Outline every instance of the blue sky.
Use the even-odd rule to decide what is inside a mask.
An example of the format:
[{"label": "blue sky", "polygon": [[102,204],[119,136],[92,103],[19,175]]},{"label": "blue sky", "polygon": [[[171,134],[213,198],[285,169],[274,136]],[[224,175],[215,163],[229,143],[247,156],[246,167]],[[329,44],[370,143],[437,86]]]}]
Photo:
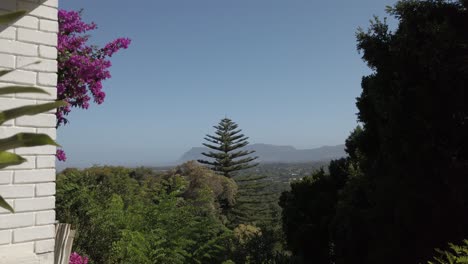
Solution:
[{"label": "blue sky", "polygon": [[83,9],[83,17],[86,22],[94,21],[99,28],[91,34],[93,43],[101,45],[120,36],[133,39],[130,48],[121,52],[112,58],[111,79],[105,82],[106,101],[100,106],[92,105],[88,111],[76,109],[69,115],[70,123],[58,129],[58,140],[67,152],[68,161],[58,166],[89,166],[94,164],[155,165],[177,160],[181,154],[192,147],[201,145],[205,134],[213,132],[212,126],[226,115],[239,124],[252,143],[266,143],[304,148],[342,144],[352,129],[357,125],[355,99],[360,93],[360,83],[362,76],[370,72],[356,50],[355,33],[358,27],[367,28],[373,15],[384,17],[385,6],[396,3],[389,0],[326,1],[284,0],[241,0],[231,1],[209,0],[131,0],[93,0],[67,1],[60,1],[61,8],[69,10]]}]

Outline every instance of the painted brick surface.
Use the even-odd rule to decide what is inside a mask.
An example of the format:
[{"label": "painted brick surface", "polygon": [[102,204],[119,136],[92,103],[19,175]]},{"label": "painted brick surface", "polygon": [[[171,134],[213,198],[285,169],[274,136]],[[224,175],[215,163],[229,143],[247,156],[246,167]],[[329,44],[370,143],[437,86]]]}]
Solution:
[{"label": "painted brick surface", "polygon": [[50,210],[55,208],[55,199],[54,195],[49,197],[28,198],[20,199],[15,199],[14,202],[14,209],[18,212],[36,212],[46,210]]},{"label": "painted brick surface", "polygon": [[11,242],[12,231],[10,230],[1,230],[0,233],[0,245],[10,244]]},{"label": "painted brick surface", "polygon": [[[13,214],[0,208],[0,263],[33,263],[50,264],[54,263],[53,258],[55,230],[55,146],[42,146],[30,148],[17,148],[14,152],[25,157],[28,161],[20,165],[0,170],[0,192],[17,212]],[[0,69],[14,69],[13,72],[0,77],[0,87],[12,85],[31,85],[45,89],[51,95],[25,94],[6,95],[0,97],[0,110],[26,105],[43,103],[54,100],[56,96],[57,70],[57,37],[58,27],[57,16],[58,0],[0,0],[0,13],[22,9],[29,10],[26,15],[9,26],[0,26]],[[34,116],[21,117],[8,122],[0,127],[0,138],[8,137],[20,132],[45,133],[55,139],[56,135],[54,110]]]},{"label": "painted brick surface", "polygon": [[41,211],[36,213],[35,218],[35,225],[42,225],[51,224],[55,223],[55,212],[54,210],[51,210],[47,211]]},{"label": "painted brick surface", "polygon": [[23,228],[21,228],[13,230],[13,242],[22,242],[39,240],[46,239],[50,239],[54,238],[55,234],[55,226],[53,225],[49,225],[45,226],[38,226]]},{"label": "painted brick surface", "polygon": [[35,252],[38,253],[44,253],[54,251],[55,241],[54,239],[49,239],[45,240],[35,241]]}]

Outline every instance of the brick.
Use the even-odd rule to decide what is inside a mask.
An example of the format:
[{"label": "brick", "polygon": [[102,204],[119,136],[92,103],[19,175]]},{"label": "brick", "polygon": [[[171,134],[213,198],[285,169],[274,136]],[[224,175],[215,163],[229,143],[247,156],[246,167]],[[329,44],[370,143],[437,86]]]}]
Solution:
[{"label": "brick", "polygon": [[[48,196],[55,195],[56,187],[55,183],[51,182],[53,183],[44,183],[36,184],[36,197],[44,196]],[[1,185],[0,187],[1,189]]]},{"label": "brick", "polygon": [[0,232],[0,245],[7,244],[8,244],[11,242],[11,238],[12,234],[11,236],[12,231],[10,230],[3,230],[1,231]]},{"label": "brick", "polygon": [[[3,256],[8,255],[12,253],[17,253],[15,252],[22,254],[20,253],[34,252],[34,243],[32,242],[28,242],[30,243],[23,243],[13,244],[5,246],[1,246],[0,249],[0,256]],[[6,262],[9,263],[16,263],[14,262]],[[4,263],[2,262],[0,261],[0,263]]]},{"label": "brick", "polygon": [[52,114],[36,114],[38,115],[30,116],[26,116],[18,117],[16,120],[16,125],[18,126],[33,127],[55,127],[56,123],[56,116]]},{"label": "brick", "polygon": [[12,27],[10,27],[0,26],[0,38],[5,39],[9,39],[14,40],[16,37],[16,28]]},{"label": "brick", "polygon": [[26,43],[21,42],[17,41],[8,40],[4,39],[0,39],[0,52],[3,53],[8,53],[17,55],[32,56],[38,56],[38,46],[34,44]]},{"label": "brick", "polygon": [[57,46],[57,35],[56,33],[46,32],[23,28],[18,28],[17,31],[17,37],[19,41],[29,42],[33,43],[42,44],[53,46]]},{"label": "brick", "polygon": [[56,215],[54,210],[49,210],[51,211],[44,211],[38,212],[36,213],[35,224],[37,225],[54,224],[55,222],[55,217]]},{"label": "brick", "polygon": [[58,8],[58,0],[45,0],[42,4],[46,6],[48,6]]},{"label": "brick", "polygon": [[10,120],[6,122],[1,125],[4,126],[9,127],[10,125],[10,127],[14,125],[14,124],[13,120]]},{"label": "brick", "polygon": [[[0,263],[5,264],[53,264],[50,262],[40,262],[37,257],[37,255],[32,252],[28,252],[20,251],[12,252],[11,250],[7,250],[5,255],[0,255]],[[5,247],[9,247],[9,245],[5,245]]]},{"label": "brick", "polygon": [[43,253],[50,252],[54,251],[55,241],[54,239],[47,239],[49,240],[44,240],[36,241],[35,244],[35,252],[38,253]]},{"label": "brick", "polygon": [[11,68],[15,68],[15,57],[14,55],[4,54],[0,54],[0,67]]},{"label": "brick", "polygon": [[35,85],[36,83],[37,74],[36,72],[17,70],[16,70],[0,77],[0,81],[23,84]]},{"label": "brick", "polygon": [[30,100],[11,98],[0,98],[0,111],[23,106],[28,105],[34,105],[35,103],[35,101],[34,100]]},{"label": "brick", "polygon": [[39,56],[43,58],[53,59],[57,59],[57,48],[55,47],[46,46],[44,45],[40,45],[39,48]]},{"label": "brick", "polygon": [[13,175],[13,171],[0,171],[0,184],[8,184],[12,182]]},{"label": "brick", "polygon": [[40,169],[36,170],[14,171],[14,183],[31,183],[50,182],[55,181],[55,169]]},{"label": "brick", "polygon": [[16,199],[15,202],[15,211],[17,212],[34,211],[45,210],[49,210],[54,209],[55,205],[55,197],[51,196],[51,197],[36,198],[32,198]]},{"label": "brick", "polygon": [[33,29],[38,29],[39,27],[39,18],[27,15],[25,16],[24,16],[14,23],[15,26],[19,27],[23,27]]},{"label": "brick", "polygon": [[[6,127],[0,126],[0,138],[10,137],[11,136],[18,133],[34,133],[36,129],[32,128],[28,128],[12,127]],[[0,101],[0,105],[2,102],[3,101]]]},{"label": "brick", "polygon": [[[34,185],[0,185],[0,194],[5,198],[23,198],[34,197]],[[1,226],[0,224],[0,228],[1,230]]]},{"label": "brick", "polygon": [[55,263],[54,260],[54,252],[47,252],[49,253],[38,254],[36,255],[39,261],[39,264],[51,264]]},{"label": "brick", "polygon": [[17,56],[16,59],[16,68],[28,70],[38,71],[45,72],[57,72],[57,60],[42,59],[31,57]]},{"label": "brick", "polygon": [[39,29],[42,31],[52,32],[57,33],[59,28],[58,23],[58,21],[46,20],[47,19],[42,19],[41,18],[39,26],[40,25]]},{"label": "brick", "polygon": [[51,86],[55,87],[57,84],[57,74],[55,73],[44,73],[40,72],[38,75],[38,84],[41,85],[47,86]]},{"label": "brick", "polygon": [[40,169],[45,168],[55,168],[55,165],[56,157],[52,155],[49,155],[45,156],[37,156],[36,161],[36,168]]},{"label": "brick", "polygon": [[32,213],[13,213],[15,214],[0,215],[0,229],[7,229],[25,227],[33,226],[34,224],[34,214]]},{"label": "brick", "polygon": [[55,155],[56,151],[56,146],[46,145],[45,146],[27,147],[14,149],[16,150],[14,152],[19,155]]},{"label": "brick", "polygon": [[21,9],[30,10],[29,15],[41,18],[44,18],[52,20],[57,20],[57,17],[58,13],[57,9],[52,7],[43,5],[39,5],[35,3],[32,3],[23,1],[19,1],[18,4],[18,9]]},{"label": "brick", "polygon": [[25,242],[35,240],[43,239],[54,238],[55,234],[55,230],[54,225],[49,225],[45,226],[31,227],[17,229],[13,230],[13,241],[14,243],[21,242]]}]

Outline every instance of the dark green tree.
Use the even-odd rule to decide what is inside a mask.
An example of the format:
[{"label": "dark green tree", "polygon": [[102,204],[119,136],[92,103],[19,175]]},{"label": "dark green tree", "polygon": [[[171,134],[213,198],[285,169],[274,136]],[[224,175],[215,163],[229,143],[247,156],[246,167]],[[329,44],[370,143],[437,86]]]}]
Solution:
[{"label": "dark green tree", "polygon": [[341,191],[332,230],[334,246],[335,263],[423,263],[430,259],[434,248],[443,247],[451,240],[457,243],[468,236],[468,176],[468,99],[467,94],[468,22],[467,1],[428,0],[424,1],[400,1],[393,7],[388,9],[389,14],[398,19],[398,27],[392,32],[385,22],[375,19],[368,30],[358,32],[358,48],[362,53],[363,59],[374,72],[362,79],[362,93],[357,102],[359,120],[364,128],[353,145],[358,151],[352,159],[354,173]]},{"label": "dark green tree", "polygon": [[283,209],[282,214],[282,223],[288,247],[298,257],[305,263],[314,263],[325,264],[332,263],[333,255],[333,243],[329,228],[333,219],[337,202],[338,192],[344,185],[348,177],[347,170],[348,163],[347,159],[343,158],[342,159],[331,161],[328,174],[322,168],[313,174],[291,184],[291,190],[282,193],[279,203]]},{"label": "dark green tree", "polygon": [[229,118],[225,118],[220,121],[218,125],[213,127],[216,129],[215,136],[207,135],[204,139],[210,143],[203,143],[203,145],[213,150],[206,153],[201,154],[205,156],[214,159],[214,161],[202,160],[198,160],[200,163],[209,165],[211,169],[222,174],[228,178],[232,177],[232,173],[241,170],[251,168],[259,164],[256,163],[252,164],[252,161],[259,157],[250,157],[248,156],[256,151],[253,150],[240,150],[249,144],[247,137],[239,133],[243,130],[238,129],[238,125]]},{"label": "dark green tree", "polygon": [[271,190],[272,183],[268,180],[266,176],[254,175],[236,175],[234,179],[238,186],[238,190],[236,202],[234,206],[229,212],[230,223],[231,227],[235,227],[240,224],[248,224],[258,226],[270,226],[279,221],[279,208],[276,208],[279,194]]},{"label": "dark green tree", "polygon": [[[400,1],[392,8],[388,9],[389,14],[397,18],[400,23],[393,33],[384,22],[375,20],[369,30],[358,33],[358,48],[362,53],[363,59],[374,72],[362,79],[362,93],[357,102],[359,121],[363,123],[362,141],[358,147],[367,158],[360,167],[370,188],[368,215],[362,214],[365,218],[355,221],[356,225],[367,222],[370,234],[366,259],[360,263],[421,263],[430,259],[434,248],[443,246],[452,241],[457,243],[468,236],[468,131],[468,96],[467,91],[468,75],[466,71],[468,51],[468,11],[461,1],[429,0],[425,1]],[[357,242],[354,237],[343,244],[343,248]],[[353,224],[348,230],[355,229]]]}]

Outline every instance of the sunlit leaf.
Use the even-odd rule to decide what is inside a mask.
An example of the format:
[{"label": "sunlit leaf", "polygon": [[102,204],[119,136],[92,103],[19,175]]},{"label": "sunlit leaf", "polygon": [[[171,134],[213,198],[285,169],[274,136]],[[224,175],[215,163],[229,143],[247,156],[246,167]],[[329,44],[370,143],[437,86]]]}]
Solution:
[{"label": "sunlit leaf", "polygon": [[0,207],[1,207],[8,210],[13,213],[14,211],[14,209],[6,202],[2,196],[0,196]]},{"label": "sunlit leaf", "polygon": [[26,14],[26,11],[24,10],[19,10],[21,11],[17,11],[8,13],[1,15],[0,16],[0,24],[6,24],[11,23],[17,20]]},{"label": "sunlit leaf", "polygon": [[19,133],[15,135],[4,139],[0,139],[0,151],[12,149],[20,147],[32,147],[36,146],[49,145],[60,146],[51,138],[47,134],[24,133]]},{"label": "sunlit leaf", "polygon": [[8,166],[17,165],[18,165],[26,161],[27,160],[18,155],[13,153],[7,152],[2,151],[1,153],[0,151],[0,169],[2,169]]},{"label": "sunlit leaf", "polygon": [[0,95],[10,94],[19,93],[33,93],[50,94],[44,90],[36,87],[18,86],[10,86],[6,87],[0,88]]},{"label": "sunlit leaf", "polygon": [[14,70],[0,70],[0,77],[2,77],[2,76],[7,74],[13,71]]},{"label": "sunlit leaf", "polygon": [[60,107],[65,106],[68,104],[66,102],[62,101],[55,101],[57,102],[46,103],[38,105],[32,105],[24,106],[7,110],[0,112],[0,125],[7,121],[21,116],[28,115],[33,115],[51,110]]}]

